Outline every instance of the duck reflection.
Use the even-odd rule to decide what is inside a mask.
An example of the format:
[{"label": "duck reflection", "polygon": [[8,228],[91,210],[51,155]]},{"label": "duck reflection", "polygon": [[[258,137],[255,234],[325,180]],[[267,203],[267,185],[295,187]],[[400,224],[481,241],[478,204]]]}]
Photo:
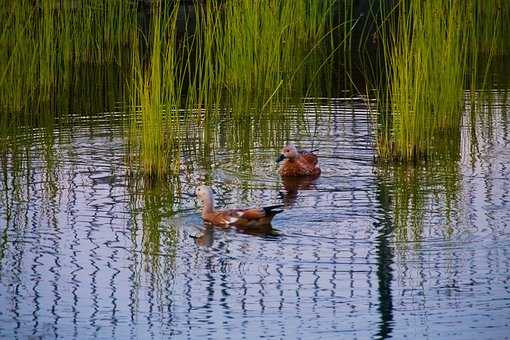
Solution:
[{"label": "duck reflection", "polygon": [[228,230],[233,229],[240,233],[245,234],[262,237],[268,237],[272,238],[280,236],[278,230],[273,228],[271,224],[258,226],[254,227],[232,227],[228,228],[222,227],[216,227],[212,225],[207,223],[204,229],[196,235],[191,237],[195,238],[195,243],[200,247],[210,247],[213,245],[215,236],[214,237],[215,232],[224,231]]},{"label": "duck reflection", "polygon": [[289,207],[295,205],[298,196],[299,190],[311,190],[316,188],[315,185],[316,181],[320,176],[299,176],[297,177],[282,177],[282,181],[284,189],[284,191],[281,191],[280,194],[283,200],[285,207]]},{"label": "duck reflection", "polygon": [[262,225],[254,227],[246,228],[237,227],[236,230],[241,233],[255,236],[264,237],[275,237],[279,236],[278,230],[273,228],[271,224],[266,224],[268,225]]},{"label": "duck reflection", "polygon": [[192,236],[195,240],[195,242],[198,246],[203,247],[208,247],[212,246],[214,238],[214,227],[210,225],[206,225],[205,229],[201,231],[201,232],[194,236]]}]

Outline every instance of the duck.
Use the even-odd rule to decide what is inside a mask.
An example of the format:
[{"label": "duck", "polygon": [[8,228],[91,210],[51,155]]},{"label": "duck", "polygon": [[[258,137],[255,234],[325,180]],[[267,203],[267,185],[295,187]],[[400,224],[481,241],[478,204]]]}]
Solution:
[{"label": "duck", "polygon": [[291,177],[304,176],[319,177],[321,170],[318,164],[318,157],[312,152],[302,150],[298,151],[294,145],[290,144],[283,148],[280,157],[275,161],[278,163],[283,162],[280,166],[278,172],[282,177]]},{"label": "duck", "polygon": [[214,202],[213,193],[210,187],[203,185],[196,188],[196,194],[198,199],[202,205],[202,211],[201,215],[203,220],[207,223],[218,226],[225,227],[233,226],[243,228],[255,228],[269,225],[276,214],[283,212],[283,204],[245,209],[232,209],[220,211],[216,211],[214,208]]}]

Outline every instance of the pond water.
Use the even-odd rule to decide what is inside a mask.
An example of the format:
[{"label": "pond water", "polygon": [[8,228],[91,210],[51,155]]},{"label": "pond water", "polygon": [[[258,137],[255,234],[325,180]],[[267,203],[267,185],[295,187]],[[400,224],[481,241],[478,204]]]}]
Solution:
[{"label": "pond water", "polygon": [[[46,338],[211,338],[234,339],[273,338],[305,339],[314,338],[506,338],[510,329],[510,170],[509,99],[495,94],[488,110],[473,124],[467,115],[451,158],[410,166],[382,165],[374,161],[375,149],[374,121],[362,99],[307,100],[304,116],[309,128],[290,127],[289,140],[304,148],[318,149],[322,174],[316,181],[282,182],[276,171],[277,146],[258,142],[243,151],[224,144],[220,133],[203,152],[210,152],[210,163],[197,161],[195,148],[183,152],[180,179],[144,185],[128,176],[123,114],[111,113],[89,117],[73,115],[66,121],[2,137],[0,183],[0,336],[9,339]],[[192,195],[197,184],[209,183],[215,191],[217,208],[285,203],[285,211],[274,218],[272,229],[253,231],[210,228],[203,225],[198,204]],[[288,110],[287,121],[293,121],[295,110]]]}]

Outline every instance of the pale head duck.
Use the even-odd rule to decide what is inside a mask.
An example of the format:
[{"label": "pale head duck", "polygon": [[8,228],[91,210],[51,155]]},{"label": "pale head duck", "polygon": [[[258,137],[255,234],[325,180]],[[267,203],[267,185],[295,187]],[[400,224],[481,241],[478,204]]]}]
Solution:
[{"label": "pale head duck", "polygon": [[240,228],[259,227],[265,225],[269,225],[275,215],[283,211],[284,210],[280,209],[284,205],[276,205],[258,208],[242,209],[234,209],[219,211],[214,211],[214,206],[213,193],[210,187],[202,185],[197,188],[196,192],[198,199],[202,205],[202,213],[201,215],[204,221],[214,225],[226,227],[231,226],[242,227]]},{"label": "pale head duck", "polygon": [[295,146],[289,144],[282,149],[282,153],[276,161],[279,162],[283,161],[278,170],[279,174],[284,177],[307,176],[317,177],[322,172],[318,165],[318,157],[313,152],[303,151],[305,150],[298,151]]}]

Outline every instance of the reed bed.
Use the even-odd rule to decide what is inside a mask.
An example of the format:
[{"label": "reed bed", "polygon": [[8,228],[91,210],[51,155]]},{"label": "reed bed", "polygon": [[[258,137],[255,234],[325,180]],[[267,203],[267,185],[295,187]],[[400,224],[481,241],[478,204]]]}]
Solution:
[{"label": "reed bed", "polygon": [[323,70],[334,68],[332,57],[346,39],[337,40],[333,35],[350,34],[349,25],[335,25],[338,8],[351,8],[349,1],[332,0],[317,2],[305,0],[289,1],[228,0],[219,2],[197,1],[192,9],[179,1],[151,1],[149,11],[142,13],[144,5],[120,0],[64,1],[41,0],[35,3],[29,0],[9,3],[0,10],[0,17],[5,24],[0,36],[1,55],[0,66],[0,110],[8,113],[0,118],[2,128],[25,125],[26,121],[37,120],[43,115],[55,116],[61,106],[65,111],[74,100],[76,88],[76,70],[85,65],[115,65],[122,70],[133,114],[128,135],[131,164],[148,178],[160,178],[179,172],[181,141],[201,128],[212,129],[208,133],[221,134],[220,125],[227,129],[226,142],[243,153],[257,142],[281,144],[288,126],[283,108],[291,105],[300,109],[302,97],[330,88],[321,76]]},{"label": "reed bed", "polygon": [[226,143],[242,152],[255,143],[279,144],[284,137],[287,123],[283,107],[294,107],[299,114],[303,97],[318,95],[335,97],[334,85],[340,81],[334,72],[339,66],[350,68],[353,30],[359,28],[366,39],[377,41],[385,56],[382,75],[377,83],[379,93],[389,104],[380,116],[378,150],[381,159],[407,161],[429,157],[442,148],[438,145],[457,134],[466,86],[472,89],[486,82],[489,65],[486,61],[504,54],[509,44],[505,24],[510,17],[508,4],[503,0],[479,1],[433,0],[425,2],[414,0],[398,1],[394,9],[380,8],[380,27],[369,35],[366,26],[353,19],[355,7],[351,0],[308,1],[249,0],[197,1],[192,8],[177,1],[153,1],[148,15],[141,14],[138,3],[119,0],[60,1],[44,0],[36,1],[11,1],[0,9],[0,18],[4,24],[0,36],[0,109],[5,113],[0,118],[0,127],[25,125],[24,115],[39,120],[39,112],[48,111],[51,116],[57,110],[45,110],[52,105],[66,106],[75,91],[75,71],[83,65],[117,65],[122,71],[134,113],[129,136],[130,152],[139,157],[138,168],[150,177],[162,177],[179,171],[180,150],[187,134],[198,134],[197,129],[206,128],[223,135]]},{"label": "reed bed", "polygon": [[379,143],[379,155],[385,158],[393,158],[405,161],[414,160],[426,157],[431,153],[440,134],[447,135],[449,130],[455,130],[459,128],[463,98],[463,78],[467,67],[466,62],[467,44],[464,32],[464,6],[458,1],[430,1],[424,2],[411,0],[399,4],[397,23],[392,27],[389,35],[390,41],[387,47],[389,74],[389,84],[388,88],[392,115],[391,120],[390,132],[386,131]]},{"label": "reed bed", "polygon": [[474,0],[463,2],[454,0],[444,1],[435,0],[427,1],[410,0],[398,2],[393,12],[397,17],[386,18],[382,31],[383,44],[388,85],[386,95],[381,102],[388,103],[389,116],[381,120],[378,144],[378,151],[380,158],[385,160],[414,161],[430,157],[436,154],[441,155],[441,145],[458,135],[464,103],[464,96],[466,88],[486,81],[487,70],[494,55],[502,52],[506,43],[503,22],[508,17],[510,7],[499,0],[485,2]]},{"label": "reed bed", "polygon": [[17,113],[11,117],[21,117],[20,111],[38,114],[37,105],[52,101],[58,91],[70,77],[75,66],[84,63],[92,64],[119,63],[121,54],[120,49],[130,43],[131,32],[137,30],[136,18],[137,12],[133,3],[121,0],[103,1],[99,0],[65,1],[42,0],[37,2],[25,0],[26,1],[9,1],[0,8],[0,16],[3,26],[0,32],[0,110]]},{"label": "reed bed", "polygon": [[[153,3],[149,36],[149,56],[145,65],[142,56],[134,56],[142,62],[133,64],[138,84],[135,88],[133,107],[141,105],[140,115],[141,125],[140,156],[142,173],[149,177],[164,177],[179,170],[180,142],[196,125],[220,133],[218,126],[223,121],[227,121],[228,132],[224,134],[227,143],[244,155],[248,147],[253,146],[256,140],[274,143],[275,138],[267,138],[268,134],[279,134],[278,129],[285,129],[284,116],[279,108],[286,104],[292,103],[299,106],[301,99],[314,81],[320,81],[314,73],[325,60],[312,57],[327,41],[326,37],[332,32],[328,27],[334,1],[316,3],[303,0],[297,1],[242,1],[234,1],[195,3],[192,16],[185,13],[177,2]],[[184,20],[185,32],[178,32],[177,20]],[[313,74],[308,83],[305,78],[307,74]],[[314,67],[313,72],[306,72]]]}]

